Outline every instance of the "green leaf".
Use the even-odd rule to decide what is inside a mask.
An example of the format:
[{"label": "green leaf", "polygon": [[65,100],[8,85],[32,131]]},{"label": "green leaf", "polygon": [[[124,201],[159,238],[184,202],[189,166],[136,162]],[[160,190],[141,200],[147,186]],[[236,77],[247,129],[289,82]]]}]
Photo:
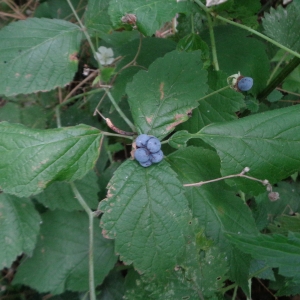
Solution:
[{"label": "green leaf", "polygon": [[187,145],[188,140],[192,138],[193,136],[193,135],[189,133],[185,130],[183,130],[175,133],[170,137],[168,141],[169,145],[173,147],[178,149],[182,147],[186,147]]},{"label": "green leaf", "polygon": [[9,268],[11,264],[16,258],[16,257],[24,252],[28,255],[31,255],[36,243],[38,233],[41,219],[30,200],[25,198],[19,198],[9,195],[2,194],[0,196],[0,229],[1,227],[0,236],[0,268],[2,269],[6,267]]},{"label": "green leaf", "polygon": [[290,216],[284,215],[279,217],[275,219],[273,223],[268,226],[268,230],[272,233],[276,233],[286,235],[291,231],[294,232],[300,232],[300,215],[298,214],[294,215],[296,216]]},{"label": "green leaf", "polygon": [[267,100],[270,102],[276,102],[282,98],[283,97],[282,93],[275,89],[276,90],[274,90],[267,96]]},{"label": "green leaf", "polygon": [[263,26],[265,30],[266,35],[273,39],[279,43],[295,51],[300,51],[300,43],[298,33],[300,30],[299,18],[300,10],[300,4],[298,1],[294,1],[286,8],[281,7],[283,6],[278,6],[276,10],[271,7],[269,14],[265,14],[263,20]]},{"label": "green leaf", "polygon": [[125,292],[124,285],[124,278],[123,274],[115,272],[106,277],[102,285],[101,286],[101,292],[100,297],[97,297],[98,300],[117,300],[124,299],[122,298]]},{"label": "green leaf", "polygon": [[[41,228],[40,238],[32,257],[25,260],[20,265],[13,283],[27,285],[41,292],[50,292],[53,294],[59,294],[66,290],[77,291],[85,291],[89,289],[88,261],[89,245],[88,219],[85,213],[56,211],[54,212],[48,212],[42,215],[43,221]],[[99,230],[95,230],[93,239],[94,241],[94,263],[95,281],[96,285],[101,283],[118,260],[113,251],[113,242],[103,238]],[[94,223],[96,228],[97,221],[95,218]]]},{"label": "green leaf", "polygon": [[[270,268],[266,268],[267,266],[265,262],[260,260],[253,260],[251,261],[250,270],[250,274],[255,274],[255,277],[262,278],[260,279],[265,279],[275,281],[274,273],[272,269]],[[262,271],[261,273],[262,269],[266,269],[263,272]]]},{"label": "green leaf", "polygon": [[[238,120],[230,122],[210,125],[202,129],[199,133],[199,137],[216,149],[221,161],[221,172],[223,176],[227,175],[240,173],[246,167],[250,168],[249,175],[263,180],[268,179],[271,183],[275,183],[287,177],[300,169],[299,149],[300,135],[298,129],[300,125],[299,112],[300,114],[300,106],[291,106],[293,107],[284,108],[254,115]],[[234,182],[238,184],[239,189],[246,191],[261,192],[266,189],[259,183],[244,179],[234,179]]]},{"label": "green leaf", "polygon": [[136,17],[136,24],[139,31],[145,35],[151,36],[153,34],[163,26],[165,22],[171,21],[178,12],[185,12],[187,4],[185,3],[181,3],[171,0],[160,1],[156,0],[150,0],[146,2],[146,4],[144,0],[135,0],[137,1],[125,0],[120,1],[116,0],[111,0],[109,6],[109,13],[114,26],[119,27],[123,27],[124,25],[121,20],[124,15],[129,14],[134,14]]},{"label": "green leaf", "polygon": [[251,254],[255,258],[266,261],[269,266],[275,268],[279,268],[279,274],[289,277],[293,277],[297,280],[300,280],[299,266],[300,262],[300,235],[298,234],[290,233],[288,237],[283,236],[279,235],[263,235],[261,234],[257,236],[241,235],[228,234],[228,237],[232,243],[236,245],[240,249],[244,252]]},{"label": "green leaf", "polygon": [[219,248],[214,246],[212,241],[207,239],[204,235],[202,231],[199,232],[198,224],[195,222],[194,232],[190,235],[193,236],[187,244],[186,250],[182,265],[185,272],[186,281],[191,281],[194,285],[193,289],[195,289],[202,294],[205,299],[209,299],[223,286],[223,282],[227,279],[226,274],[228,270],[228,259],[225,253],[221,252]]},{"label": "green leaf", "polygon": [[147,72],[143,70],[137,73],[134,77],[132,82],[127,85],[127,91],[132,114],[138,133],[146,133],[161,138],[174,130],[175,126],[187,120],[189,112],[194,108],[198,106],[197,100],[206,93],[207,89],[206,80],[206,71],[202,69],[202,64],[199,51],[188,53],[175,51],[167,54],[162,58],[157,59],[149,68]]},{"label": "green leaf", "polygon": [[[41,1],[37,8],[34,12],[34,17],[43,18],[63,19],[68,20],[68,21],[73,19],[74,17],[73,13],[67,1],[55,0],[48,0],[45,2],[41,3],[43,1]],[[80,18],[81,18],[88,0],[70,0],[70,1],[77,12]]]},{"label": "green leaf", "polygon": [[[259,40],[249,37],[249,33],[246,31],[231,25],[215,26],[214,31],[219,65],[221,70],[229,75],[236,74],[239,70],[242,75],[252,77],[254,81],[253,87],[250,92],[256,95],[263,89],[265,88],[269,75],[270,66],[268,57],[266,54],[266,47],[264,43]],[[210,45],[209,33],[207,32],[204,39]]]},{"label": "green leaf", "polygon": [[283,86],[283,89],[297,93],[299,93],[300,91],[300,67],[298,66],[297,68],[293,70],[293,72],[288,75],[285,79],[282,88]]},{"label": "green leaf", "polygon": [[258,27],[258,21],[257,14],[261,8],[261,5],[259,0],[234,0],[232,7],[226,10],[227,16],[226,14],[227,19],[229,14],[230,19],[236,19],[240,21],[245,25],[249,26],[250,27]]},{"label": "green leaf", "polygon": [[85,125],[79,125],[74,127],[44,130],[30,129],[18,124],[10,124],[3,121],[0,125],[0,155],[1,159],[0,166],[1,171],[0,176],[0,183],[1,189],[5,192],[19,196],[28,196],[39,193],[51,183],[55,181],[73,181],[82,177],[92,168],[99,154],[99,144],[101,136],[99,130]]},{"label": "green leaf", "polygon": [[[215,244],[219,247],[226,253],[228,261],[230,261],[231,280],[236,281],[246,290],[248,278],[248,271],[243,262],[238,256],[237,252],[229,244],[225,235],[227,232],[257,234],[257,231],[254,220],[248,207],[240,198],[236,197],[235,193],[229,190],[223,180],[215,183],[206,184],[200,187],[186,187],[186,193],[194,218],[197,218],[199,225],[203,227],[206,236],[214,240]],[[189,147],[178,150],[167,157],[170,162],[172,167],[176,172],[184,184],[210,180],[220,177],[219,168],[219,159],[215,152],[206,149],[193,147]]]},{"label": "green leaf", "polygon": [[[136,64],[145,68],[147,68],[158,58],[163,56],[167,53],[175,49],[176,45],[173,41],[165,39],[157,38],[146,38],[148,37],[142,39],[141,45],[140,52],[136,60]],[[126,68],[117,76],[116,80],[112,89],[112,93],[116,101],[120,101],[126,94],[125,91],[127,83],[132,81],[133,76],[141,69],[134,66],[134,68]],[[139,45],[139,39],[135,39],[137,40],[130,41],[120,47],[116,48],[116,52],[124,58],[118,63],[116,69],[120,70],[129,63],[133,61],[137,52]]]},{"label": "green leaf", "polygon": [[[35,197],[38,201],[51,210],[59,209],[68,211],[77,210],[82,210],[82,207],[74,197],[74,194],[69,184],[65,182],[54,182],[41,193]],[[90,171],[81,179],[75,181],[76,186],[78,190],[90,208],[96,209],[98,205],[98,198],[97,194],[99,190],[97,182],[98,177],[94,171]],[[59,195],[59,197],[56,196]]]},{"label": "green leaf", "polygon": [[77,55],[82,37],[82,33],[80,29],[77,25],[61,20],[40,19],[36,18],[30,18],[24,21],[14,22],[0,31],[0,38],[1,42],[0,51],[0,93],[8,96],[22,93],[26,94],[39,91],[45,91],[64,86],[72,80],[78,66],[78,60]]},{"label": "green leaf", "polygon": [[163,282],[156,279],[151,281],[143,276],[138,275],[137,273],[132,270],[127,274],[125,283],[126,291],[124,299],[129,300],[142,300],[146,299],[153,300],[173,300],[175,295],[177,299],[199,300],[199,295],[195,287],[194,283],[186,279],[184,271],[178,268],[178,270],[169,272],[165,274],[166,278]]},{"label": "green leaf", "polygon": [[86,8],[85,19],[85,25],[90,32],[94,35],[96,34],[99,36],[106,34],[112,29],[112,24],[110,20],[110,16],[108,14],[108,6],[110,2],[109,0],[89,0],[88,4]]},{"label": "green leaf", "polygon": [[179,41],[177,45],[177,50],[180,51],[184,51],[189,52],[197,50],[201,50],[201,57],[204,63],[205,68],[206,67],[210,66],[209,48],[208,47],[207,43],[203,41],[199,35],[194,33],[190,33]]},{"label": "green leaf", "polygon": [[215,122],[228,121],[232,120],[237,119],[236,112],[240,110],[244,106],[243,95],[229,88],[227,82],[227,75],[221,71],[214,71],[210,68],[208,71],[208,82],[209,88],[206,96],[202,99],[200,99],[198,108],[193,111],[192,116],[188,121],[180,125],[179,128],[189,130],[187,131],[191,133],[195,133],[205,126]]},{"label": "green leaf", "polygon": [[183,252],[185,243],[185,236],[190,216],[184,194],[182,185],[178,180],[175,174],[165,161],[147,168],[141,167],[136,161],[128,160],[120,166],[109,183],[108,198],[100,203],[100,208],[104,213],[101,221],[104,237],[116,239],[115,250],[120,254],[120,258],[127,264],[133,263],[136,269],[141,273],[156,274],[157,278],[163,276],[166,270],[175,267],[177,259]]}]

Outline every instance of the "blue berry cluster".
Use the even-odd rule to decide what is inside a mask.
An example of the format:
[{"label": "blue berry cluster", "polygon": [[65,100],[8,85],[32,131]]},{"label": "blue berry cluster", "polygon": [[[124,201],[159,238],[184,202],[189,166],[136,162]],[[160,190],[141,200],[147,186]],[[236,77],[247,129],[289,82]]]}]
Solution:
[{"label": "blue berry cluster", "polygon": [[137,149],[135,150],[134,155],[135,159],[139,162],[141,166],[146,167],[150,166],[152,163],[156,163],[160,162],[163,158],[163,153],[161,149],[161,144],[159,140],[155,137],[153,136],[149,136],[146,134],[142,134],[137,137],[136,141],[136,145]]},{"label": "blue berry cluster", "polygon": [[253,79],[250,77],[243,77],[239,79],[238,80],[237,85],[239,90],[242,91],[247,91],[251,89],[253,85]]}]

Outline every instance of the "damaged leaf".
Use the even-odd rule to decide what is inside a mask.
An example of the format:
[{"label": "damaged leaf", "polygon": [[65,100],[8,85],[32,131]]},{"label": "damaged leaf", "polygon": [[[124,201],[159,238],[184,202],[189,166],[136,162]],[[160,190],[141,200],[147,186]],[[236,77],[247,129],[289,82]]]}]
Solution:
[{"label": "damaged leaf", "polygon": [[127,85],[127,91],[129,98],[129,103],[131,108],[133,119],[139,133],[144,133],[153,135],[161,139],[173,130],[179,124],[188,120],[191,110],[198,106],[197,100],[204,96],[207,90],[207,72],[202,69],[202,65],[200,51],[196,51],[189,53],[173,51],[167,54],[163,58],[159,58],[150,66],[148,71],[143,70],[137,73],[134,77],[132,83]]}]

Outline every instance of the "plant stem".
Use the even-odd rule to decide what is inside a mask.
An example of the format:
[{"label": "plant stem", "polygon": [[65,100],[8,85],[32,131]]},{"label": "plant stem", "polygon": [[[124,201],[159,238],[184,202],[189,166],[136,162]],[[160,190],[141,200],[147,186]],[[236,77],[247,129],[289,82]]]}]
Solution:
[{"label": "plant stem", "polygon": [[211,11],[199,0],[194,0],[194,2],[198,4],[206,13],[209,13],[216,18],[230,24],[246,30],[254,34],[271,43],[291,54],[299,58],[300,58],[300,54],[299,53],[288,48],[259,32],[247,26],[231,21],[213,12],[209,12]]},{"label": "plant stem", "polygon": [[294,57],[279,73],[266,87],[262,92],[261,91],[257,97],[258,100],[263,100],[280,84],[281,84],[284,79],[300,64],[300,58],[296,57]]},{"label": "plant stem", "polygon": [[218,71],[219,71],[219,66],[217,56],[216,44],[214,34],[213,28],[213,24],[211,16],[207,11],[207,17],[209,30],[211,45],[212,50],[213,64],[215,70]]},{"label": "plant stem", "polygon": [[98,88],[100,89],[94,89],[87,92],[82,93],[72,97],[63,102],[58,105],[59,106],[61,107],[68,104],[69,103],[79,98],[81,98],[85,96],[87,96],[98,93],[104,89],[102,88]]},{"label": "plant stem", "polygon": [[112,133],[103,131],[101,131],[101,135],[102,134],[106,136],[111,136],[125,138],[133,140],[135,138],[132,136],[124,135]]},{"label": "plant stem", "polygon": [[126,116],[120,108],[111,94],[109,90],[109,89],[106,88],[104,89],[113,105],[117,111],[123,119],[131,129],[134,133],[136,130],[136,129],[134,125],[132,123]]},{"label": "plant stem", "polygon": [[238,286],[236,286],[234,287],[234,291],[233,295],[232,300],[235,300],[236,299]]},{"label": "plant stem", "polygon": [[82,207],[86,212],[88,214],[89,222],[89,282],[90,300],[96,300],[95,289],[94,274],[94,270],[93,249],[93,231],[94,219],[94,215],[92,211],[87,204],[79,192],[77,188],[74,183],[75,182],[71,182],[70,185],[75,196]]},{"label": "plant stem", "polygon": [[200,101],[212,96],[215,94],[221,93],[220,92],[225,90],[231,87],[230,86],[229,84],[228,86],[226,86],[215,91],[199,99],[198,101]]},{"label": "plant stem", "polygon": [[191,16],[191,31],[194,35],[195,32],[194,25],[194,17],[192,13]]},{"label": "plant stem", "polygon": [[56,121],[58,129],[59,128],[61,128],[61,123],[60,112],[60,108],[58,104],[55,108]]},{"label": "plant stem", "polygon": [[[86,28],[81,21],[79,17],[70,0],[67,0],[68,4],[70,7],[81,28],[89,44],[93,54],[95,56],[96,51],[94,46],[88,33]],[[99,69],[102,70],[103,68],[99,61],[97,59]]]},{"label": "plant stem", "polygon": [[267,86],[269,84],[273,77],[276,73],[282,63],[286,57],[288,53],[286,52],[282,57],[278,63],[276,65],[269,78],[267,82]]},{"label": "plant stem", "polygon": [[250,169],[246,167],[242,172],[238,174],[230,175],[206,181],[201,181],[196,183],[186,184],[182,185],[186,187],[191,187],[202,186],[202,185],[211,183],[227,179],[233,178],[240,177],[259,182],[264,185],[270,185],[268,180],[261,180],[254,177],[248,176],[244,174],[250,170]]}]

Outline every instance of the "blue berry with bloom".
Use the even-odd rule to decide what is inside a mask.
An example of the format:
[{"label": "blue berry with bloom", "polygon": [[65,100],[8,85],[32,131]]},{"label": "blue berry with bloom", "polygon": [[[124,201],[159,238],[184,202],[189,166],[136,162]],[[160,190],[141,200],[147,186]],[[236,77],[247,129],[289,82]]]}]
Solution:
[{"label": "blue berry with bloom", "polygon": [[136,139],[135,143],[137,148],[134,152],[134,158],[139,162],[141,166],[145,167],[149,167],[152,163],[159,163],[163,158],[163,153],[161,149],[161,143],[156,137],[147,135],[148,134],[140,134]]},{"label": "blue berry with bloom", "polygon": [[159,140],[155,137],[151,137],[148,141],[146,146],[148,150],[152,153],[155,153],[159,151],[161,147],[161,144]]},{"label": "blue berry with bloom", "polygon": [[148,150],[144,148],[140,148],[136,149],[136,150],[134,154],[135,159],[141,163],[143,163],[147,162],[150,158],[150,154]]},{"label": "blue berry with bloom", "polygon": [[251,89],[253,85],[253,79],[250,77],[243,77],[238,81],[237,85],[239,90],[242,91],[247,91]]}]

